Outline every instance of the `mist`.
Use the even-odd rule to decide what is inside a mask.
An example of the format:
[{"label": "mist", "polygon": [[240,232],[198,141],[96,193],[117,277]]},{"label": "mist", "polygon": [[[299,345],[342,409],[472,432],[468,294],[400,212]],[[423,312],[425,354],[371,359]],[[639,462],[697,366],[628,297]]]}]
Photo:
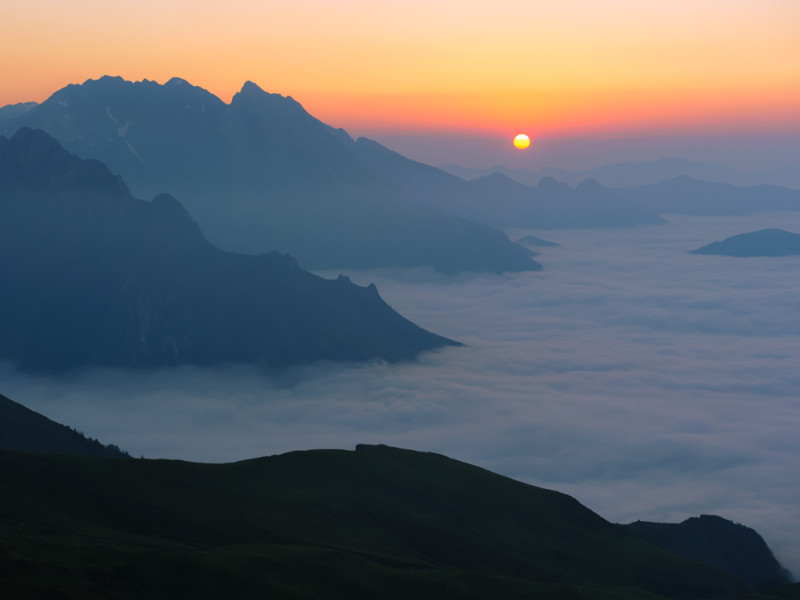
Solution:
[{"label": "mist", "polygon": [[277,373],[244,366],[211,369],[183,368],[144,371],[88,370],[57,378],[18,372],[10,364],[2,367],[3,394],[35,410],[140,457],[225,462],[309,448],[352,448],[358,443],[380,443],[442,453],[533,484],[566,492],[611,521],[677,521],[699,514],[716,514],[755,528],[794,575],[800,574],[800,494],[795,475],[800,449],[800,370],[799,258],[737,258],[689,255],[686,251],[737,234],[772,226],[800,233],[800,213],[721,218],[667,216],[668,224],[627,229],[508,232],[513,240],[529,233],[560,243],[559,247],[539,249],[544,271],[502,275],[443,276],[427,269],[346,272],[356,284],[376,283],[384,300],[417,324],[467,345],[424,354],[414,363],[318,364]]},{"label": "mist", "polygon": [[513,147],[510,136],[467,134],[446,132],[418,132],[352,129],[351,134],[373,139],[412,159],[434,165],[458,164],[463,167],[488,168],[501,165],[511,168],[539,169],[554,168],[577,170],[595,169],[604,165],[628,162],[657,161],[666,157],[678,157],[691,162],[720,164],[748,173],[762,173],[761,182],[786,186],[786,181],[776,169],[800,168],[800,147],[797,143],[797,134],[791,130],[783,133],[740,132],[653,134],[638,134],[598,135],[591,137],[560,135],[531,135],[531,149],[521,152]]}]

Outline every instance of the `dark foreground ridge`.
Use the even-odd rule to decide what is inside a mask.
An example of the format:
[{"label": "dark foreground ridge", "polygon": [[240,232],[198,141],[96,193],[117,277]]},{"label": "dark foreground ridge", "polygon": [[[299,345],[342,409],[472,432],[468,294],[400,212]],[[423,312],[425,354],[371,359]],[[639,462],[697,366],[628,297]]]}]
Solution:
[{"label": "dark foreground ridge", "polygon": [[456,343],[423,330],[398,314],[381,299],[375,286],[358,287],[345,277],[328,281],[300,269],[291,256],[280,254],[245,255],[222,251],[208,243],[181,204],[170,195],[161,195],[148,203],[132,197],[124,183],[101,163],[72,156],[45,132],[21,128],[10,141],[0,136],[0,282],[0,357],[27,369],[63,370],[87,366],[144,367],[190,364],[258,363],[276,367],[322,360],[345,361],[377,359],[396,361],[411,359],[423,351]]},{"label": "dark foreground ridge", "polygon": [[771,582],[784,583],[790,581],[790,575],[778,562],[760,535],[752,529],[714,515],[703,515],[690,518],[678,524],[639,521],[625,526],[631,532],[674,553],[713,565],[736,575],[745,582],[758,585]]},{"label": "dark foreground ridge", "polygon": [[102,456],[114,458],[129,458],[128,454],[113,444],[105,445],[94,439],[89,438],[68,426],[57,423],[38,413],[0,394],[0,449],[49,454]]},{"label": "dark foreground ridge", "polygon": [[[3,540],[0,564],[3,596],[20,599],[50,597],[87,600],[112,597],[120,600],[146,598],[286,598],[303,599],[352,598],[608,598],[742,598],[756,589],[723,570],[670,553],[605,520],[564,494],[527,485],[438,454],[359,444],[357,451],[321,450],[297,452],[228,464],[202,464],[163,460],[115,460],[87,457],[39,455],[0,451],[0,534]],[[797,587],[784,586],[764,597],[797,597]]]}]

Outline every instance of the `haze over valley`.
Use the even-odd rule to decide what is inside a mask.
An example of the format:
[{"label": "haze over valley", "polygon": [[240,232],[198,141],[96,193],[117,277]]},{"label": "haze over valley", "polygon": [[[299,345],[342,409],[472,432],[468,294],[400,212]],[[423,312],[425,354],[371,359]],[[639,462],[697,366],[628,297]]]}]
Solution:
[{"label": "haze over valley", "polygon": [[800,4],[794,0],[541,2],[308,2],[119,2],[43,0],[4,6],[0,83],[0,595],[22,599],[259,598],[509,598],[755,600],[800,598],[800,409],[800,36]]},{"label": "haze over valley", "polygon": [[[421,326],[466,345],[422,354],[415,363],[321,364],[276,373],[245,366],[211,369],[189,367],[141,372],[90,369],[63,378],[23,374],[6,364],[3,374],[5,394],[58,421],[65,422],[139,456],[222,462],[312,447],[352,449],[356,443],[379,443],[436,451],[538,485],[567,492],[612,521],[649,520],[675,522],[700,513],[718,514],[758,529],[787,568],[798,571],[798,490],[792,475],[797,456],[796,374],[797,282],[784,274],[798,268],[797,257],[739,258],[688,254],[706,242],[776,224],[800,232],[800,212],[721,217],[670,216],[668,223],[627,229],[511,230],[512,240],[533,232],[560,245],[537,248],[544,271],[513,274],[444,276],[431,269],[346,272],[357,285],[375,283],[388,304]],[[340,271],[317,273],[330,279]]]}]

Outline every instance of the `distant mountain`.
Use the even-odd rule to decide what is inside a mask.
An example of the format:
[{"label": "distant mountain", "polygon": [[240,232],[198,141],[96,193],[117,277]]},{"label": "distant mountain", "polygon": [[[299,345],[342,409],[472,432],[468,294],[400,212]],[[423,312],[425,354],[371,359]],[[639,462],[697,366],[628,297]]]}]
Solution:
[{"label": "distant mountain", "polygon": [[553,168],[534,170],[497,166],[486,169],[466,168],[451,164],[440,166],[441,169],[466,180],[474,179],[498,172],[527,185],[536,186],[543,177],[550,177],[574,186],[586,179],[594,179],[605,186],[613,188],[624,188],[658,183],[681,176],[687,176],[696,180],[721,182],[739,186],[747,186],[767,184],[800,189],[800,169],[787,165],[763,172],[744,172],[721,164],[692,162],[673,157],[651,162],[629,162],[609,164],[590,170],[569,170]]},{"label": "distant mountain", "polygon": [[555,247],[560,245],[558,243],[543,239],[536,236],[529,235],[521,238],[516,242],[526,246],[539,247]]},{"label": "distant mountain", "polygon": [[343,277],[327,281],[300,269],[292,257],[275,253],[252,256],[221,251],[208,243],[182,206],[172,196],[162,195],[147,203],[133,198],[119,176],[113,176],[102,163],[72,156],[44,132],[22,128],[9,140],[0,137],[0,282],[0,357],[32,369],[66,369],[88,365],[145,366],[255,362],[277,366],[323,360],[408,359],[425,350],[455,343],[421,329],[396,313],[380,298],[374,285],[362,289]]},{"label": "distant mountain", "polygon": [[800,235],[774,228],[732,236],[722,241],[712,243],[695,250],[689,252],[693,254],[715,254],[739,257],[771,256],[775,257],[779,256],[800,255]]},{"label": "distant mountain", "polygon": [[640,206],[661,214],[682,214],[706,216],[725,215],[744,215],[758,212],[789,211],[800,210],[800,190],[768,185],[761,185],[744,187],[727,184],[693,180],[685,175],[656,184],[615,190],[618,195]]},{"label": "distant mountain", "polygon": [[212,242],[224,249],[257,254],[273,250],[291,253],[305,269],[431,266],[443,272],[476,271],[519,271],[540,269],[526,249],[511,242],[502,232],[419,204],[359,159],[356,144],[343,130],[336,130],[311,116],[293,99],[267,93],[248,81],[228,105],[205,90],[175,78],[162,85],[152,81],[129,82],[119,78],[105,77],[65,87],[6,127],[7,135],[24,126],[45,130],[70,151],[83,158],[95,158],[107,164],[113,172],[121,173],[136,195],[148,198],[167,191],[181,200]]},{"label": "distant mountain", "polygon": [[405,158],[373,141],[361,138],[356,142],[356,151],[360,159],[420,202],[436,208],[499,228],[526,227],[546,229],[631,226],[664,222],[655,213],[620,197],[614,192],[592,181],[587,181],[574,188],[545,177],[534,189],[497,172],[468,182],[430,166]]},{"label": "distant mountain", "polygon": [[104,445],[95,439],[91,439],[71,428],[53,421],[40,414],[25,407],[0,394],[0,449],[48,454],[103,456],[114,458],[130,457],[114,445]]},{"label": "distant mountain", "polygon": [[36,102],[26,102],[0,107],[0,132],[11,123],[22,116],[22,115],[38,105]]},{"label": "distant mountain", "polygon": [[[46,597],[56,592],[63,598],[242,598],[289,597],[297,599],[360,598],[606,598],[610,600],[637,598],[738,598],[758,590],[720,569],[668,552],[605,520],[564,494],[527,485],[437,454],[360,444],[355,451],[320,450],[291,453],[230,464],[201,464],[161,460],[118,461],[0,452],[0,495],[3,499],[3,551],[0,555],[4,591],[16,598]],[[760,598],[787,597],[796,588],[762,589]]]},{"label": "distant mountain", "polygon": [[772,583],[789,583],[791,579],[790,575],[775,558],[768,546],[757,532],[750,528],[713,515],[703,515],[688,519],[678,524],[657,523],[640,521],[624,526],[627,530],[674,553],[713,565],[735,575],[747,583],[758,585],[766,585]]},{"label": "distant mountain", "polygon": [[543,178],[537,186],[532,188],[512,180],[504,175],[497,173],[469,182],[471,192],[469,204],[465,206],[463,214],[498,227],[527,227],[543,229],[616,227],[630,227],[643,224],[659,224],[664,222],[655,212],[620,197],[613,191],[592,180],[587,180],[574,188],[550,178]]}]

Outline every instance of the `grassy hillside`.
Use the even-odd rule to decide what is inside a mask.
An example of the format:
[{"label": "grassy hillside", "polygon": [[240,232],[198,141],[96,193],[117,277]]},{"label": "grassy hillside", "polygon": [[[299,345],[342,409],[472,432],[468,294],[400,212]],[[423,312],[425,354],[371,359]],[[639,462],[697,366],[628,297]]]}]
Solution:
[{"label": "grassy hillside", "polygon": [[1,595],[19,598],[357,598],[737,598],[749,591],[745,584],[720,570],[670,554],[614,526],[566,495],[530,486],[439,455],[375,446],[360,446],[357,451],[306,451],[222,465],[159,460],[116,461],[107,459],[0,452],[0,540]]},{"label": "grassy hillside", "polygon": [[115,457],[120,458],[129,456],[114,445],[104,445],[97,440],[89,438],[71,428],[53,421],[19,404],[0,394],[0,448],[11,450],[52,454],[70,454]]}]

